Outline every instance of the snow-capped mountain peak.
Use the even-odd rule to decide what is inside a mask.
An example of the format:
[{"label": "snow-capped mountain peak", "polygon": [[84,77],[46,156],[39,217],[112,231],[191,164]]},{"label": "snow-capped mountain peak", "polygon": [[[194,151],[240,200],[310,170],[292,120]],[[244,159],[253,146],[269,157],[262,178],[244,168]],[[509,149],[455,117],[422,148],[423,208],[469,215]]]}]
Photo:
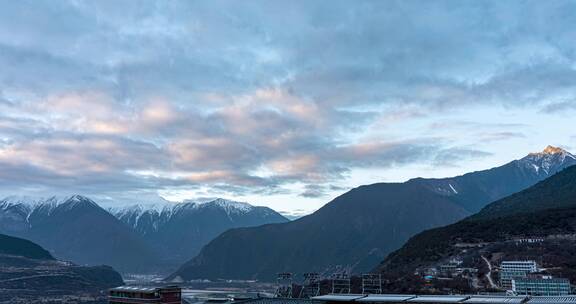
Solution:
[{"label": "snow-capped mountain peak", "polygon": [[20,196],[12,195],[14,196],[9,196],[1,200],[0,201],[0,205],[3,206],[24,205],[22,206],[32,207],[36,205],[39,201],[39,199],[34,197],[26,196]]},{"label": "snow-capped mountain peak", "polygon": [[[59,200],[56,198],[54,198],[56,203],[57,204],[61,205],[65,205],[68,210],[81,206],[89,206],[93,207],[100,208],[100,206],[90,198],[80,195],[73,195],[64,200]],[[50,201],[51,199],[47,200]]]},{"label": "snow-capped mountain peak", "polygon": [[53,215],[56,210],[67,211],[86,206],[100,208],[95,202],[88,198],[80,195],[72,195],[68,196],[34,197],[30,196],[9,196],[3,199],[0,199],[0,214],[12,220],[19,218],[30,228],[32,224],[31,217],[47,217]]},{"label": "snow-capped mountain peak", "polygon": [[36,208],[40,206],[49,206],[54,208],[60,205],[69,201],[73,202],[77,201],[81,201],[84,197],[79,195],[67,196],[57,196],[43,197],[23,196],[19,196],[13,195],[0,200],[0,208],[6,208],[12,206],[20,206],[25,207],[31,211]]},{"label": "snow-capped mountain peak", "polygon": [[200,204],[200,206],[205,206],[212,205],[217,206],[223,209],[228,213],[234,213],[232,212],[241,213],[245,213],[250,211],[254,208],[253,206],[249,204],[244,202],[240,202],[219,198],[212,201],[205,203]]},{"label": "snow-capped mountain peak", "polygon": [[571,155],[570,153],[563,149],[562,148],[549,145],[540,153],[545,154],[567,154]]},{"label": "snow-capped mountain peak", "polygon": [[[107,210],[117,218],[139,231],[149,233],[161,229],[163,225],[175,218],[186,217],[206,209],[212,208],[223,211],[230,220],[235,216],[241,216],[248,215],[255,207],[247,203],[218,198],[209,200],[185,200],[178,203],[165,201],[159,204],[135,204],[124,206],[108,208]],[[143,227],[148,225],[148,228]]]},{"label": "snow-capped mountain peak", "polygon": [[567,156],[571,158],[576,158],[574,155],[562,148],[550,145],[549,145],[541,152],[530,153],[529,155],[546,156],[551,156],[558,155]]},{"label": "snow-capped mountain peak", "polygon": [[520,160],[525,166],[532,169],[538,174],[551,175],[569,166],[576,164],[576,156],[561,148],[548,145],[542,152],[532,153]]},{"label": "snow-capped mountain peak", "polygon": [[219,198],[214,199],[204,200],[184,200],[183,202],[176,204],[178,206],[182,208],[195,209],[200,209],[210,207],[215,207],[220,208],[224,210],[229,214],[234,213],[245,213],[249,212],[255,208],[254,206],[250,204],[245,202],[241,202]]}]

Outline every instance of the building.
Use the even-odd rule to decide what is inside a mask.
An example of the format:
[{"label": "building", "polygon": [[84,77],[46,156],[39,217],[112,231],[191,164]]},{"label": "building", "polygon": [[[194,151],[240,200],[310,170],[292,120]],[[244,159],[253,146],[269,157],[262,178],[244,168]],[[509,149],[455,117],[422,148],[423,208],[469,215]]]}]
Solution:
[{"label": "building", "polygon": [[315,303],[322,304],[560,304],[576,304],[576,296],[571,295],[561,296],[521,296],[499,295],[414,295],[398,294],[356,295],[352,294],[344,295],[339,295],[332,294],[311,298],[320,302]]},{"label": "building", "polygon": [[452,275],[457,272],[458,265],[454,263],[447,263],[439,266],[440,272],[441,274],[446,275]]},{"label": "building", "polygon": [[110,289],[108,297],[109,301],[109,304],[138,304],[142,303],[153,304],[182,304],[181,294],[182,296],[181,288],[173,286],[163,287],[148,287],[126,286],[122,286],[116,288]]},{"label": "building", "polygon": [[544,242],[544,238],[540,237],[536,237],[532,238],[518,238],[514,240],[517,245],[528,244],[533,244],[542,243]]},{"label": "building", "polygon": [[520,295],[541,296],[556,296],[567,295],[571,293],[571,287],[569,279],[559,278],[554,278],[547,276],[549,277],[538,277],[516,278],[512,280],[512,289],[515,293]]},{"label": "building", "polygon": [[500,274],[500,285],[502,288],[511,289],[512,287],[512,280],[516,278],[527,278],[528,274],[538,272],[538,267],[535,261],[529,260],[531,261],[505,261],[501,262],[499,276]]}]

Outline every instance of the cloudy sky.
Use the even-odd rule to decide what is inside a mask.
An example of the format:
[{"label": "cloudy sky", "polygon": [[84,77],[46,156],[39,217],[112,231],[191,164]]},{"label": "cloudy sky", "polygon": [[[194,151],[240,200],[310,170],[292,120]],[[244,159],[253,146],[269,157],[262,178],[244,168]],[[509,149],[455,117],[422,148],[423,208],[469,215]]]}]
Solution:
[{"label": "cloudy sky", "polygon": [[357,1],[213,1],[4,1],[0,1],[0,194],[42,195],[79,193],[117,202],[162,197],[171,200],[204,197],[221,197],[246,201],[293,213],[310,212],[351,187],[374,182],[403,181],[413,177],[448,176],[500,165],[550,144],[576,150],[576,26],[576,1]]}]

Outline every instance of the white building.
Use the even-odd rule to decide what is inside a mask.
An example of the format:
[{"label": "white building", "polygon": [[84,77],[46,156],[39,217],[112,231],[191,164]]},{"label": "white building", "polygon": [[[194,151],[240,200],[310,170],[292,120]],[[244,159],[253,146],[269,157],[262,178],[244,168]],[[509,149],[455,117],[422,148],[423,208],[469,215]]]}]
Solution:
[{"label": "white building", "polygon": [[501,287],[508,289],[512,289],[512,280],[515,278],[526,278],[528,274],[538,272],[538,267],[536,262],[532,260],[527,261],[502,261],[500,267],[500,283]]},{"label": "white building", "polygon": [[541,277],[515,278],[512,281],[512,290],[518,295],[541,296],[556,296],[567,295],[571,293],[571,286],[568,279],[560,278],[553,278],[549,276],[545,276]]}]

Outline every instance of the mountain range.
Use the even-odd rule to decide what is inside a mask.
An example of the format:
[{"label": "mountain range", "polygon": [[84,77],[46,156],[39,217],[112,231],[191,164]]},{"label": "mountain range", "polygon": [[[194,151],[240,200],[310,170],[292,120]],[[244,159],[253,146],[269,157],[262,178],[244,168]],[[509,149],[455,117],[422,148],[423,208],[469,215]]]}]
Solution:
[{"label": "mountain range", "polygon": [[249,204],[221,199],[216,199],[212,201],[202,203],[192,202],[186,202],[160,208],[146,208],[141,205],[135,205],[122,208],[114,208],[109,210],[113,215],[140,235],[170,264],[179,265],[198,253],[204,245],[223,232],[231,228],[258,226],[263,224],[288,222],[288,220],[270,208],[253,206]]},{"label": "mountain range", "polygon": [[[465,263],[460,267],[473,267],[482,268],[485,259],[496,265],[502,260],[536,260],[549,274],[568,278],[572,281],[576,280],[576,240],[573,236],[576,232],[576,166],[566,169],[547,179],[525,190],[489,204],[478,213],[451,225],[426,231],[414,236],[400,249],[389,255],[376,269],[387,277],[389,291],[416,292],[422,291],[413,288],[419,284],[406,285],[406,281],[418,281],[414,274],[434,268],[451,260],[459,260]],[[537,243],[524,242],[518,244],[517,239],[540,239]]]},{"label": "mountain range", "polygon": [[207,242],[229,228],[287,221],[284,217],[266,207],[255,207],[247,204],[219,199],[204,203],[170,203],[152,208],[133,206],[106,210],[89,198],[78,195],[67,197],[52,197],[45,199],[40,199],[21,197],[9,197],[0,201],[0,233],[21,237],[34,241],[46,248],[56,257],[85,265],[110,265],[123,272],[141,273],[170,271],[192,256]]},{"label": "mountain range", "polygon": [[206,245],[197,256],[186,263],[169,278],[196,279],[249,279],[272,280],[276,273],[286,271],[299,274],[312,271],[324,273],[343,268],[355,272],[368,271],[380,262],[386,255],[402,246],[410,237],[424,230],[453,223],[480,210],[489,203],[525,189],[576,163],[576,157],[563,149],[549,146],[542,152],[530,154],[523,158],[492,169],[470,173],[455,177],[434,179],[416,178],[403,183],[380,183],[358,187],[336,198],[312,214],[291,222],[228,230]]}]

